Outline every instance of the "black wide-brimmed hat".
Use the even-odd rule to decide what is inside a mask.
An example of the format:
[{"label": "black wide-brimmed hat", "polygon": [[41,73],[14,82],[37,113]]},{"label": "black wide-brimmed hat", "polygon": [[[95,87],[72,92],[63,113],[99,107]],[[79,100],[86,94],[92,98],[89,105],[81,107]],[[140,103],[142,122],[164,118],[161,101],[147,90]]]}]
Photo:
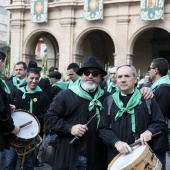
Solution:
[{"label": "black wide-brimmed hat", "polygon": [[6,56],[6,55],[1,49],[0,51],[0,59],[5,60]]},{"label": "black wide-brimmed hat", "polygon": [[38,70],[39,72],[43,70],[42,69],[40,66],[39,68],[36,61],[30,61],[28,64],[28,70],[33,68]]},{"label": "black wide-brimmed hat", "polygon": [[103,76],[107,75],[107,72],[103,70],[103,69],[100,63],[99,62],[99,61],[96,57],[92,56],[91,56],[87,58],[84,62],[82,67],[78,70],[77,71],[76,73],[81,76],[81,75],[83,71],[84,70],[88,68],[96,68],[100,70],[102,75]]}]

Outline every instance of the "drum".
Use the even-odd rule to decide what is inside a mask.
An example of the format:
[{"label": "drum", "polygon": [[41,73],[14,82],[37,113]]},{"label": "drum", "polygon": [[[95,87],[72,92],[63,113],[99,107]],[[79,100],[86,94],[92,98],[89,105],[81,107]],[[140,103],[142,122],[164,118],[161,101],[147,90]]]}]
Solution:
[{"label": "drum", "polygon": [[12,134],[10,137],[11,137],[10,141],[11,145],[15,148],[18,154],[18,155],[22,156],[22,155],[30,153],[38,147],[39,147],[42,142],[42,138],[38,135],[40,131],[40,125],[39,121],[36,116],[32,114],[25,110],[17,109],[19,110],[15,110],[11,115],[13,119],[15,125],[20,126],[20,131],[15,135]]},{"label": "drum", "polygon": [[133,149],[132,153],[126,154],[118,154],[111,162],[108,166],[108,170],[145,170],[143,169],[150,170],[148,169],[156,170],[160,170],[162,169],[162,165],[158,158],[155,155],[152,151],[150,147],[147,145],[136,145],[138,146],[134,146]]}]

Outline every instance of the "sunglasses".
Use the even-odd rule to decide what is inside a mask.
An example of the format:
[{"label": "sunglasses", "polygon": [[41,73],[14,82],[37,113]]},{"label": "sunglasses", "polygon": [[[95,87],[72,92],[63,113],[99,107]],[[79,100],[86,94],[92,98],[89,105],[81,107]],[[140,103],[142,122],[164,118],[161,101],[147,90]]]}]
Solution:
[{"label": "sunglasses", "polygon": [[102,74],[100,72],[96,71],[91,72],[87,70],[85,71],[83,71],[83,73],[85,76],[89,76],[90,74],[94,77],[96,77],[100,74]]},{"label": "sunglasses", "polygon": [[149,67],[148,70],[149,71],[152,69],[157,69],[153,67]]}]

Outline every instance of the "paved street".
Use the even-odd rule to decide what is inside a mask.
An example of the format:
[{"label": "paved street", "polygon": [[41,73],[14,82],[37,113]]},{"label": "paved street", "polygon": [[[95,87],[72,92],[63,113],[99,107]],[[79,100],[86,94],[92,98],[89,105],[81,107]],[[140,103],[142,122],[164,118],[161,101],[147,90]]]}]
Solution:
[{"label": "paved street", "polygon": [[[52,170],[51,166],[47,164],[44,164],[44,166],[40,168],[33,168],[36,170]],[[170,170],[170,156],[169,158],[168,153],[166,157],[167,159],[166,163],[167,162],[166,170]],[[19,164],[19,160],[18,159],[17,169],[15,170],[20,170]],[[0,170],[3,170],[2,163],[0,166]]]}]

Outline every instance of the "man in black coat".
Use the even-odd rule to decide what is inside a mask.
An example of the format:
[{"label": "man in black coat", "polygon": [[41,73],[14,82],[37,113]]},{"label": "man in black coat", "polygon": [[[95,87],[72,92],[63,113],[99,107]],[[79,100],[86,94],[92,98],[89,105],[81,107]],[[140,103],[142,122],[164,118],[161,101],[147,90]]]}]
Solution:
[{"label": "man in black coat", "polygon": [[[57,142],[57,146],[54,169],[57,170],[73,170],[83,168],[87,170],[104,170],[107,168],[106,159],[106,151],[105,147],[102,142],[97,136],[96,132],[98,124],[100,117],[99,113],[102,108],[102,102],[104,98],[107,94],[100,88],[99,84],[102,77],[106,75],[106,72],[102,68],[97,58],[93,57],[89,57],[84,63],[82,68],[77,71],[77,74],[81,76],[81,80],[80,80],[68,89],[60,92],[58,94],[54,99],[45,117],[45,122],[49,130],[53,132],[58,134]],[[76,135],[77,140],[71,144],[69,143]],[[88,125],[85,124],[93,117],[94,117]],[[97,113],[98,113],[95,117],[94,115]]]},{"label": "man in black coat", "polygon": [[[137,79],[136,69],[130,65],[123,65],[118,67],[116,73],[118,90],[115,93],[105,99],[103,105],[104,109],[101,115],[101,117],[98,132],[100,138],[105,142],[108,147],[108,164],[119,152],[124,154],[132,151],[130,144],[134,143],[138,139],[140,139],[141,143],[144,144],[152,139],[152,135],[153,135],[159,132],[165,132],[165,120],[159,108],[159,107],[154,98],[151,101],[150,107],[151,115],[145,101],[142,96],[139,90],[135,86]],[[108,102],[110,97],[112,102]]]},{"label": "man in black coat", "polygon": [[[16,134],[20,129],[19,127],[14,125],[13,119],[11,117],[11,111],[15,109],[15,107],[14,106],[9,104],[10,103],[7,96],[10,94],[10,90],[3,79],[0,76],[0,152],[1,152],[5,149],[9,149],[10,145],[10,141],[9,134],[11,133]],[[4,70],[6,59],[6,55],[1,49],[0,51],[0,73],[2,76],[2,71]]]},{"label": "man in black coat", "polygon": [[[168,75],[169,65],[168,61],[166,59],[162,58],[155,58],[157,59],[153,59],[149,68],[149,73],[151,78],[153,82],[153,84],[151,87],[152,90],[154,94],[155,98],[166,120],[170,119],[170,80]],[[168,133],[166,133],[163,137],[157,138],[154,144],[154,150],[157,156],[161,161],[163,165],[163,166],[162,170],[165,170],[166,168],[166,151],[170,150],[169,149],[168,137]]]}]

